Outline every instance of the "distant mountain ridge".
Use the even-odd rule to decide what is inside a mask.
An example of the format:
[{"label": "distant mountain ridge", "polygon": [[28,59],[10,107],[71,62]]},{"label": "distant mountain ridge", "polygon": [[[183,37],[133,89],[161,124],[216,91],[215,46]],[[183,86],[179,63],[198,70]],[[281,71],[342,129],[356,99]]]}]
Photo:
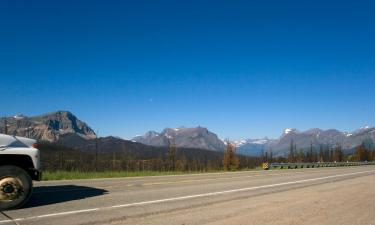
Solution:
[{"label": "distant mountain ridge", "polygon": [[364,142],[375,142],[375,127],[366,126],[350,133],[346,132],[342,132],[335,129],[324,130],[317,128],[310,129],[302,132],[296,129],[292,128],[285,129],[280,138],[271,140],[267,139],[262,142],[254,142],[254,139],[249,139],[240,141],[237,149],[239,153],[247,155],[259,155],[263,152],[272,150],[274,155],[283,156],[287,155],[289,151],[291,142],[295,144],[298,150],[302,150],[306,151],[312,145],[316,150],[322,145],[328,145],[332,147],[338,144],[342,146],[343,149],[349,150],[354,148]]},{"label": "distant mountain ridge", "polygon": [[202,127],[188,128],[180,127],[182,128],[167,128],[159,133],[154,131],[150,131],[145,134],[141,136],[138,136],[132,139],[133,141],[144,144],[154,146],[167,146],[173,141],[177,147],[194,148],[205,149],[217,151],[222,151],[225,149],[225,145],[223,141],[219,139],[217,135],[207,129]]},{"label": "distant mountain ridge", "polygon": [[39,116],[35,116],[29,117],[22,115],[16,115],[12,117],[6,117],[0,118],[0,131],[4,132],[5,128],[5,121],[7,124],[7,133],[13,135],[22,136],[31,138],[39,140],[39,141],[56,142],[60,140],[60,137],[66,134],[71,134],[79,136],[85,139],[92,139],[96,137],[95,132],[85,123],[78,119],[75,115],[68,111],[58,111],[54,112],[45,114]]}]

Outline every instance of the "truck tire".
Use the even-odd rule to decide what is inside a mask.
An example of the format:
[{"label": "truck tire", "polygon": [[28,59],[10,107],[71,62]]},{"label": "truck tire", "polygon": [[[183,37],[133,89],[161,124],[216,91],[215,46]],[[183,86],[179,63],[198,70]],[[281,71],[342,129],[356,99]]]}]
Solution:
[{"label": "truck tire", "polygon": [[33,185],[32,180],[28,173],[23,169],[19,167],[10,165],[6,165],[4,166],[0,166],[0,210],[5,210],[18,208],[24,205],[29,199],[31,197]]}]

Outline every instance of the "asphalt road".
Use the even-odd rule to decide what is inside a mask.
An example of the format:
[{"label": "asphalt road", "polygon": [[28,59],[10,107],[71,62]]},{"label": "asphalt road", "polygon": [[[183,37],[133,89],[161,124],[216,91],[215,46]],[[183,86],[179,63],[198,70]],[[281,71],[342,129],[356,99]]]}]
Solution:
[{"label": "asphalt road", "polygon": [[375,224],[375,166],[363,166],[359,167],[329,168],[263,171],[173,176],[85,180],[43,182],[35,183],[36,188],[31,200],[23,209],[3,212],[7,215],[0,214],[0,224],[33,224],[37,225],[50,224],[109,224],[113,225],[122,224],[164,224],[185,224],[285,224]]}]

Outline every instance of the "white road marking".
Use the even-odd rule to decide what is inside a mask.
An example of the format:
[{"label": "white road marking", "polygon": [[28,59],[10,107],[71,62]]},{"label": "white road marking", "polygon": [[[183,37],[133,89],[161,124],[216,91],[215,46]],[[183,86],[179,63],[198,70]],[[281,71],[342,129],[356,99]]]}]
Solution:
[{"label": "white road marking", "polygon": [[38,219],[76,214],[106,210],[112,209],[125,208],[136,206],[150,205],[153,204],[169,202],[196,198],[214,196],[226,194],[231,193],[241,192],[254,190],[261,189],[297,184],[305,183],[315,181],[328,179],[348,176],[360,174],[375,172],[375,170],[370,170],[368,171],[355,172],[351,173],[334,175],[316,178],[293,181],[274,184],[258,186],[238,189],[234,189],[225,191],[213,192],[201,194],[185,196],[171,198],[140,202],[125,204],[117,205],[106,207],[88,209],[72,211],[34,216],[21,218],[17,218],[12,220],[1,220],[0,224],[7,223],[29,220]]}]

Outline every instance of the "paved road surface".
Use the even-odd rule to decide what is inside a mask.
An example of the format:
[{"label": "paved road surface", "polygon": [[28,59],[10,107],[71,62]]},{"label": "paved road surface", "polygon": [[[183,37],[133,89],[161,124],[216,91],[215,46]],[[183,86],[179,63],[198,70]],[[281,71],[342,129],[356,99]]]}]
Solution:
[{"label": "paved road surface", "polygon": [[[375,166],[360,166],[362,167],[258,171],[230,173],[155,177],[109,179],[44,182],[36,183],[36,189],[29,204],[22,209],[4,212],[7,216],[13,219],[19,224],[33,224],[37,225],[50,224],[109,224],[113,225],[122,224],[142,224],[159,225],[177,224],[181,225],[200,224],[216,224],[220,225],[237,224],[345,224],[375,224]],[[15,224],[4,215],[0,215],[0,224]]]}]

